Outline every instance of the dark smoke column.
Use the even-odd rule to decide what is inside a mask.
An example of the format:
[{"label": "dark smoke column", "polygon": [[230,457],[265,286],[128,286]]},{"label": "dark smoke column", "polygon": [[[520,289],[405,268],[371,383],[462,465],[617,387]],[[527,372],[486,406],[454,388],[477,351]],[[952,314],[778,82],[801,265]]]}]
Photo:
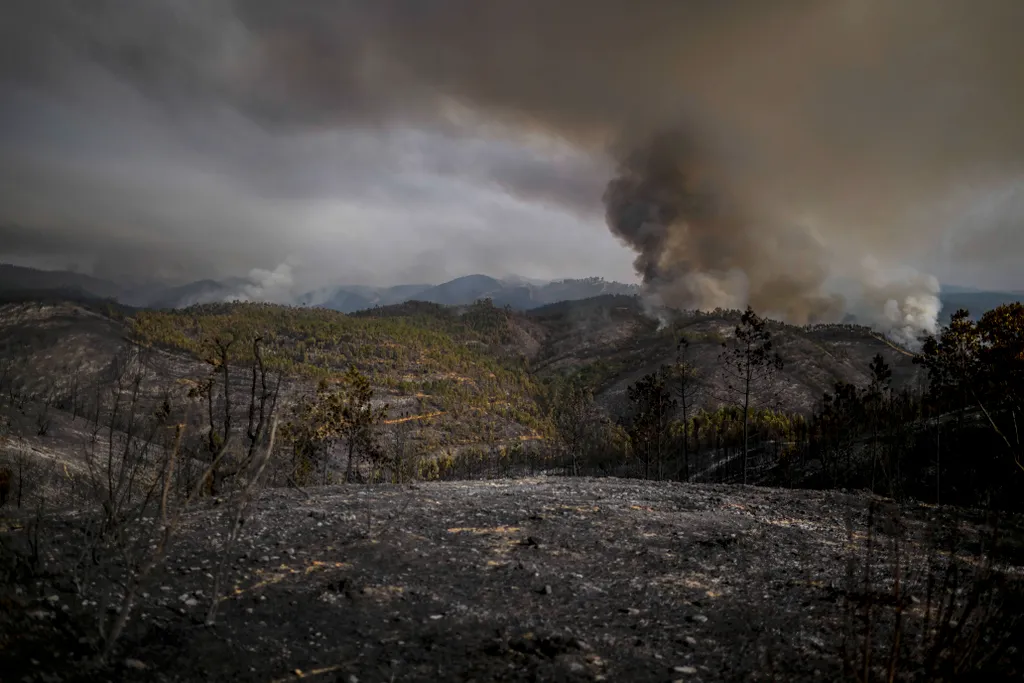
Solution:
[{"label": "dark smoke column", "polygon": [[659,304],[678,309],[742,309],[749,304],[760,314],[798,324],[837,320],[843,311],[842,298],[822,291],[828,273],[822,245],[807,228],[772,216],[759,202],[742,201],[726,165],[714,163],[719,159],[709,148],[678,129],[658,135],[618,156],[618,174],[608,185],[603,197],[609,229],[639,254],[634,263],[647,291]]},{"label": "dark smoke column", "polygon": [[736,223],[727,217],[709,184],[708,166],[702,162],[696,145],[679,131],[658,135],[620,156],[618,175],[608,185],[603,197],[608,225],[613,233],[638,252],[634,265],[648,291],[659,296],[665,304],[679,308],[698,308],[740,304],[735,299],[744,293],[726,291],[737,265],[734,259],[737,252],[744,250],[743,237]]}]

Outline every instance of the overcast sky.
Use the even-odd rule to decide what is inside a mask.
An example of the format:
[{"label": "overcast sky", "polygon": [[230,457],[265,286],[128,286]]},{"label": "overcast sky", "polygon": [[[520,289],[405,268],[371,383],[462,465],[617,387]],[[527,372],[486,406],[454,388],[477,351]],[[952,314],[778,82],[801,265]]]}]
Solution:
[{"label": "overcast sky", "polygon": [[[770,272],[799,272],[814,289],[822,274],[854,272],[863,259],[915,269],[958,284],[1024,289],[1024,174],[1024,3],[1017,0],[785,0],[712,3],[680,0],[102,0],[8,0],[0,33],[0,261],[76,268],[109,277],[187,280],[289,266],[299,289],[333,283],[387,284],[434,281],[476,272],[546,278],[598,275],[633,282],[635,253],[649,247],[609,231],[602,196],[624,163],[621,149],[663,128],[684,126],[713,150],[700,163],[714,169],[716,192],[742,208],[744,227],[734,234],[688,224],[655,246],[658,256],[705,269],[757,270],[766,287],[778,285]],[[771,225],[800,225],[800,249],[787,251]]]}]

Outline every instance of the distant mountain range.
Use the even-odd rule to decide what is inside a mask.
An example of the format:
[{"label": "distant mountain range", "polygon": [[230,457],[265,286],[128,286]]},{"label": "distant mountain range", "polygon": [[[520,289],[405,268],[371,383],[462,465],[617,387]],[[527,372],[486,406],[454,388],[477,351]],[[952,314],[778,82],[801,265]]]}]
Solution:
[{"label": "distant mountain range", "polygon": [[560,301],[584,299],[605,294],[637,294],[641,291],[637,285],[606,281],[600,278],[574,279],[538,283],[516,278],[497,279],[489,276],[476,274],[462,277],[437,285],[419,284],[377,288],[358,286],[343,286],[306,294],[299,298],[299,305],[319,306],[343,312],[352,312],[379,306],[387,306],[414,300],[447,305],[464,305],[480,299],[489,298],[497,306],[508,306],[517,310],[529,310]]},{"label": "distant mountain range", "polygon": [[[322,307],[346,313],[415,300],[446,305],[464,305],[489,297],[496,306],[508,306],[516,310],[529,310],[560,301],[584,299],[602,295],[634,295],[640,292],[639,286],[594,278],[539,281],[514,276],[501,279],[475,273],[440,284],[412,284],[383,287],[354,285],[326,287],[302,294],[289,301],[282,301],[279,293],[272,297],[275,303]],[[96,277],[65,271],[46,271],[0,264],[0,293],[25,292],[53,293],[61,292],[77,296],[111,299],[130,306],[149,308],[181,308],[196,304],[245,300],[261,300],[261,284],[247,278],[229,278],[222,280],[202,280],[179,286],[123,286]]]},{"label": "distant mountain range", "polygon": [[[640,292],[639,286],[594,278],[541,281],[512,276],[500,279],[480,274],[463,276],[441,284],[409,284],[385,287],[353,285],[325,287],[282,301],[280,291],[270,298],[276,303],[321,307],[346,313],[415,300],[447,305],[464,305],[489,297],[495,305],[525,311],[562,301],[573,301],[604,295],[634,295]],[[180,308],[196,304],[264,299],[260,284],[248,278],[237,277],[220,280],[202,280],[179,286],[152,284],[141,286],[126,286],[88,275],[66,271],[50,271],[0,264],[0,294],[19,292],[58,293],[104,299],[113,299],[125,305],[147,308]],[[953,285],[943,285],[941,297],[943,305],[943,322],[958,308],[967,308],[974,317],[1001,304],[1024,300],[1024,292],[988,291]]]},{"label": "distant mountain range", "polygon": [[940,297],[943,304],[941,322],[948,322],[953,313],[959,309],[966,309],[971,313],[971,317],[976,320],[985,312],[1004,304],[1020,301],[1024,301],[1024,292],[987,291],[965,287],[943,285]]},{"label": "distant mountain range", "polygon": [[124,293],[122,287],[108,281],[87,275],[68,271],[47,271],[4,264],[0,264],[0,292],[43,291],[59,291],[105,299],[110,298],[118,298]]}]

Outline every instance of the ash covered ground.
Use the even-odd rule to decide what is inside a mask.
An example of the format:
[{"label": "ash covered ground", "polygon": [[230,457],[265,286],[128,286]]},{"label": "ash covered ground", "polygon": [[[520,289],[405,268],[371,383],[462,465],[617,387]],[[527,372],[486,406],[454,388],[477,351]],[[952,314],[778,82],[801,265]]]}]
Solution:
[{"label": "ash covered ground", "polygon": [[[233,505],[208,501],[189,514],[165,565],[150,578],[109,670],[100,674],[81,666],[91,648],[86,624],[96,607],[77,593],[60,567],[82,544],[74,514],[53,519],[50,543],[42,551],[49,574],[5,589],[0,681],[97,680],[150,681],[627,681],[840,680],[856,623],[850,596],[864,580],[864,544],[875,545],[870,591],[891,594],[891,548],[909,557],[928,553],[923,540],[947,512],[940,508],[896,505],[861,494],[781,490],[601,479],[541,478],[386,486],[351,485],[309,490],[267,490],[261,494],[228,561],[230,581],[215,626],[202,624]],[[925,579],[907,570],[902,579],[905,654],[910,657],[925,598]],[[1011,543],[999,571],[1006,582],[1021,584],[1024,551]],[[896,609],[880,598],[872,620],[881,627]],[[1020,538],[1021,519],[1004,517],[1005,538]],[[999,655],[1012,666],[1019,653],[1012,644]],[[9,519],[2,535],[17,535],[19,524]],[[969,545],[974,523],[959,520]]]}]

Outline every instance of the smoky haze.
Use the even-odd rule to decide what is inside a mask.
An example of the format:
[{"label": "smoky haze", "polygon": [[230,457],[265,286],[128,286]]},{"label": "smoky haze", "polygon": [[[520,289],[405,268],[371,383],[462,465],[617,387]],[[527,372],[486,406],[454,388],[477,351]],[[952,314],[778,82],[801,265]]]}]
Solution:
[{"label": "smoky haze", "polygon": [[[177,195],[202,199],[190,215],[169,201],[158,234],[179,236],[178,261],[215,255],[188,246],[196,224],[210,240],[243,241],[254,259],[287,252],[297,197],[330,195],[349,223],[371,220],[400,203],[420,217],[431,207],[474,202],[504,211],[497,227],[454,256],[463,268],[482,263],[513,269],[532,259],[586,266],[624,258],[610,247],[588,252],[596,234],[580,226],[606,222],[615,238],[635,252],[635,267],[654,299],[685,308],[744,305],[797,322],[837,320],[850,312],[901,337],[935,325],[938,283],[928,272],[975,272],[989,262],[1009,271],[1021,250],[1016,239],[1024,157],[1024,4],[1016,0],[801,0],[710,2],[678,0],[438,0],[129,2],[64,3],[29,0],[12,3],[1,36],[3,90],[13,130],[33,141],[55,134],[35,113],[56,101],[114,123],[64,133],[80,167],[71,167],[5,135],[5,190],[11,238],[27,244],[29,231],[64,229],[105,238],[134,231],[153,183],[165,182]],[[75,181],[110,150],[89,148],[89,139],[118,142],[120,118],[133,122],[132,151],[174,152],[135,175],[118,211],[91,185]],[[440,241],[458,242],[460,215],[445,214],[408,228],[419,254],[435,253]],[[59,212],[40,198],[73,183],[67,205]],[[468,200],[451,189],[483,184],[496,193]],[[200,166],[224,195],[193,187]],[[306,216],[315,235],[328,234],[334,222]],[[352,214],[351,203],[377,196],[381,204]],[[356,160],[339,172],[326,149]],[[556,248],[525,248],[533,238],[555,240]],[[339,146],[299,144],[329,135]],[[549,219],[542,236],[522,226]],[[444,191],[422,178],[446,178]],[[349,245],[373,236],[347,233]]]}]

